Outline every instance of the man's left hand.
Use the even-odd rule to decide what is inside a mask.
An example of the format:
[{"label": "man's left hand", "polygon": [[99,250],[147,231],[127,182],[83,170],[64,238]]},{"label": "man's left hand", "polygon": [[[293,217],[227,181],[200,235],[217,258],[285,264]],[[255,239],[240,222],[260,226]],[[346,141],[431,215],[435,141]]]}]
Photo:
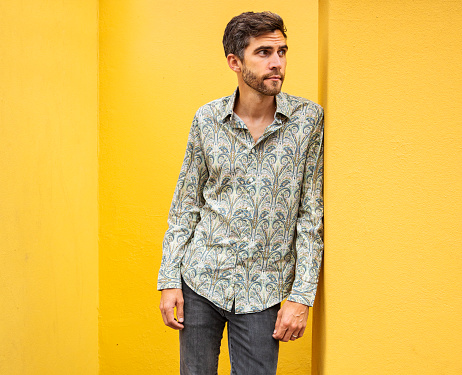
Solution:
[{"label": "man's left hand", "polygon": [[274,331],[273,334],[273,338],[285,342],[291,340],[293,341],[303,336],[307,323],[309,308],[308,306],[295,302],[290,301],[286,301],[281,308],[278,313]]}]

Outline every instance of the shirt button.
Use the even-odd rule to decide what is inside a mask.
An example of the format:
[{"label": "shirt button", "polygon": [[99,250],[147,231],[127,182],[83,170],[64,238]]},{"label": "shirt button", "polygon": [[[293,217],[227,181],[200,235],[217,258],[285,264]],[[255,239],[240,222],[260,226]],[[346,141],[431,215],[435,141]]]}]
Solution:
[{"label": "shirt button", "polygon": [[245,209],[249,212],[253,211],[252,210],[252,208],[248,207]]},{"label": "shirt button", "polygon": [[255,179],[251,177],[251,178],[248,179],[248,183],[250,184],[254,182],[255,180]]}]

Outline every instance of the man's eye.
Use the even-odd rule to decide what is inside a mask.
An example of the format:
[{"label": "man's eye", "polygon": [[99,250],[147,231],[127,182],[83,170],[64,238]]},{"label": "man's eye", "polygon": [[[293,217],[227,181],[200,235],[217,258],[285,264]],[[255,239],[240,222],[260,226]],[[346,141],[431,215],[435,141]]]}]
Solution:
[{"label": "man's eye", "polygon": [[279,56],[285,56],[286,52],[286,50],[282,50],[278,51]]},{"label": "man's eye", "polygon": [[265,56],[269,53],[265,50],[261,50],[260,52],[259,50],[259,55],[264,56]]}]

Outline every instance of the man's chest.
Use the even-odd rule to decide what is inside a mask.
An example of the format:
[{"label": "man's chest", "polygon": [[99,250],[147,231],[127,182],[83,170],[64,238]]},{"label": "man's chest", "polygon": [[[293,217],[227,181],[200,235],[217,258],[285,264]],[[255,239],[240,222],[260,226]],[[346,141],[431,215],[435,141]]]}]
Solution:
[{"label": "man's chest", "polygon": [[257,185],[254,187],[289,187],[294,184],[294,180],[299,180],[303,174],[306,159],[309,140],[309,127],[304,127],[291,122],[279,125],[271,124],[256,143],[249,130],[243,127],[237,128],[220,124],[211,125],[208,129],[202,130],[202,149],[209,174],[209,183],[234,186],[239,185]]}]

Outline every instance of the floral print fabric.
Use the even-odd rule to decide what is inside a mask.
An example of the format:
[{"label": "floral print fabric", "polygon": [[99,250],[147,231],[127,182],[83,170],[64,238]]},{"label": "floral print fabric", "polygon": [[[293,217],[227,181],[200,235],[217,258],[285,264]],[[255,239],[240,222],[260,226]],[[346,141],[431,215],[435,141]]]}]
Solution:
[{"label": "floral print fabric", "polygon": [[158,278],[158,289],[181,288],[181,277],[196,292],[229,312],[235,302],[235,313],[245,313],[261,311],[285,299],[313,306],[323,250],[323,109],[309,100],[281,93],[276,96],[277,107],[273,123],[266,128],[264,133],[255,143],[245,124],[232,112],[237,91],[232,95],[210,102],[198,110],[192,123],[185,156],[168,218],[169,226],[164,238],[162,262]]}]

